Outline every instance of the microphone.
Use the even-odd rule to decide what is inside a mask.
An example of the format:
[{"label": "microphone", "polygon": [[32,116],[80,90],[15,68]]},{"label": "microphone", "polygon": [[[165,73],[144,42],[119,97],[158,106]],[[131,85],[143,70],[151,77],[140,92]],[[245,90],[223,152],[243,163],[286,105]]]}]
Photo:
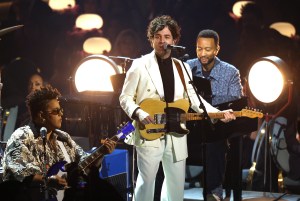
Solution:
[{"label": "microphone", "polygon": [[47,130],[45,127],[41,127],[40,132],[41,137],[44,139],[46,138]]},{"label": "microphone", "polygon": [[165,50],[169,49],[173,50],[171,49],[180,50],[181,51],[186,49],[186,47],[174,45],[169,45],[171,44],[164,43],[164,48]]}]

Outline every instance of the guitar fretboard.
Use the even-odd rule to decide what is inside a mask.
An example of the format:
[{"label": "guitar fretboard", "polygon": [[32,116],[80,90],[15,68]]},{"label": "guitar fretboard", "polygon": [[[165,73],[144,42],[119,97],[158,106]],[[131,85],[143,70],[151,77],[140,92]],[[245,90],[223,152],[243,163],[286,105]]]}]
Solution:
[{"label": "guitar fretboard", "polygon": [[[186,121],[199,120],[203,119],[203,115],[202,114],[194,113],[187,113],[185,114],[181,114],[181,120],[184,121],[184,120]],[[218,112],[216,113],[208,113],[209,117],[213,119],[220,119],[224,118],[224,112]],[[242,115],[241,116],[241,111],[233,111],[233,114],[237,117],[241,117]]]},{"label": "guitar fretboard", "polygon": [[[87,168],[98,159],[101,157],[103,157],[104,153],[104,149],[105,149],[104,145],[103,145],[98,148],[92,153],[82,161],[78,164],[78,166],[79,170],[84,172],[86,168]],[[120,137],[121,135],[119,134],[120,135],[116,135],[109,139],[116,142],[120,139]]]}]

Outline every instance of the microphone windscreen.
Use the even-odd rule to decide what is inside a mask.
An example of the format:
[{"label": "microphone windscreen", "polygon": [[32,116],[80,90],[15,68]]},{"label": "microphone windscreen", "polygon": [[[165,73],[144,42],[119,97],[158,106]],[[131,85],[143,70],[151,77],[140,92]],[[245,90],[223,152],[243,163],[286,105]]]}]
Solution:
[{"label": "microphone windscreen", "polygon": [[44,127],[41,127],[40,132],[40,134],[42,138],[46,137],[47,131],[48,130]]},{"label": "microphone windscreen", "polygon": [[168,48],[168,44],[166,43],[164,43],[164,50],[167,50]]}]

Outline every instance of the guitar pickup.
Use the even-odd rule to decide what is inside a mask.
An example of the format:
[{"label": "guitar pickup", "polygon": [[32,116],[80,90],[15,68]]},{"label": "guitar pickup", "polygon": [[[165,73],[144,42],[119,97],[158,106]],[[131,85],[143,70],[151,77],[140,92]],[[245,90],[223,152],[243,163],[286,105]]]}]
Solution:
[{"label": "guitar pickup", "polygon": [[166,131],[166,129],[162,128],[159,128],[155,129],[146,129],[146,132],[149,134],[153,134],[151,133],[155,134],[160,133],[165,133]]},{"label": "guitar pickup", "polygon": [[166,124],[166,114],[154,114],[154,121],[155,123],[153,124]]}]

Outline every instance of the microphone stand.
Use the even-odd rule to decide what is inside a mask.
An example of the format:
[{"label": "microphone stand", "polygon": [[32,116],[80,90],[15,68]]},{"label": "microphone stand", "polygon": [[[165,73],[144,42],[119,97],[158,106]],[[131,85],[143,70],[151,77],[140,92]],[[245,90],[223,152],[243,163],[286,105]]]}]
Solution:
[{"label": "microphone stand", "polygon": [[47,170],[46,166],[47,162],[46,155],[46,135],[42,135],[43,143],[43,147],[44,149],[43,154],[44,158],[43,171],[43,179],[44,185],[42,190],[44,190],[44,195],[45,201],[49,200],[49,195],[47,183],[48,183]]},{"label": "microphone stand", "polygon": [[118,56],[109,56],[109,58],[116,59],[120,59],[124,61],[121,63],[122,71],[123,74],[126,73],[126,68],[127,62],[133,61],[134,59],[128,57]]},{"label": "microphone stand", "polygon": [[[201,146],[203,150],[202,152],[203,166],[203,176],[204,174],[203,183],[203,191],[204,201],[208,200],[207,199],[206,197],[207,193],[207,189],[206,191],[207,186],[206,177],[206,137],[204,133],[202,136],[202,146]],[[212,122],[202,101],[199,94],[197,92],[197,97],[200,103],[199,108],[203,110],[203,119],[207,121],[212,131],[216,129],[212,123]],[[189,81],[188,83],[192,85],[192,86],[196,93],[197,91],[197,90],[193,82],[191,77],[188,72],[184,63],[184,62],[188,57],[188,55],[186,53],[183,57],[179,58],[181,61],[182,65],[184,68],[187,75],[188,75]],[[204,128],[204,126],[203,122],[201,122],[202,128]],[[203,129],[202,129],[203,131],[205,130]]]}]

